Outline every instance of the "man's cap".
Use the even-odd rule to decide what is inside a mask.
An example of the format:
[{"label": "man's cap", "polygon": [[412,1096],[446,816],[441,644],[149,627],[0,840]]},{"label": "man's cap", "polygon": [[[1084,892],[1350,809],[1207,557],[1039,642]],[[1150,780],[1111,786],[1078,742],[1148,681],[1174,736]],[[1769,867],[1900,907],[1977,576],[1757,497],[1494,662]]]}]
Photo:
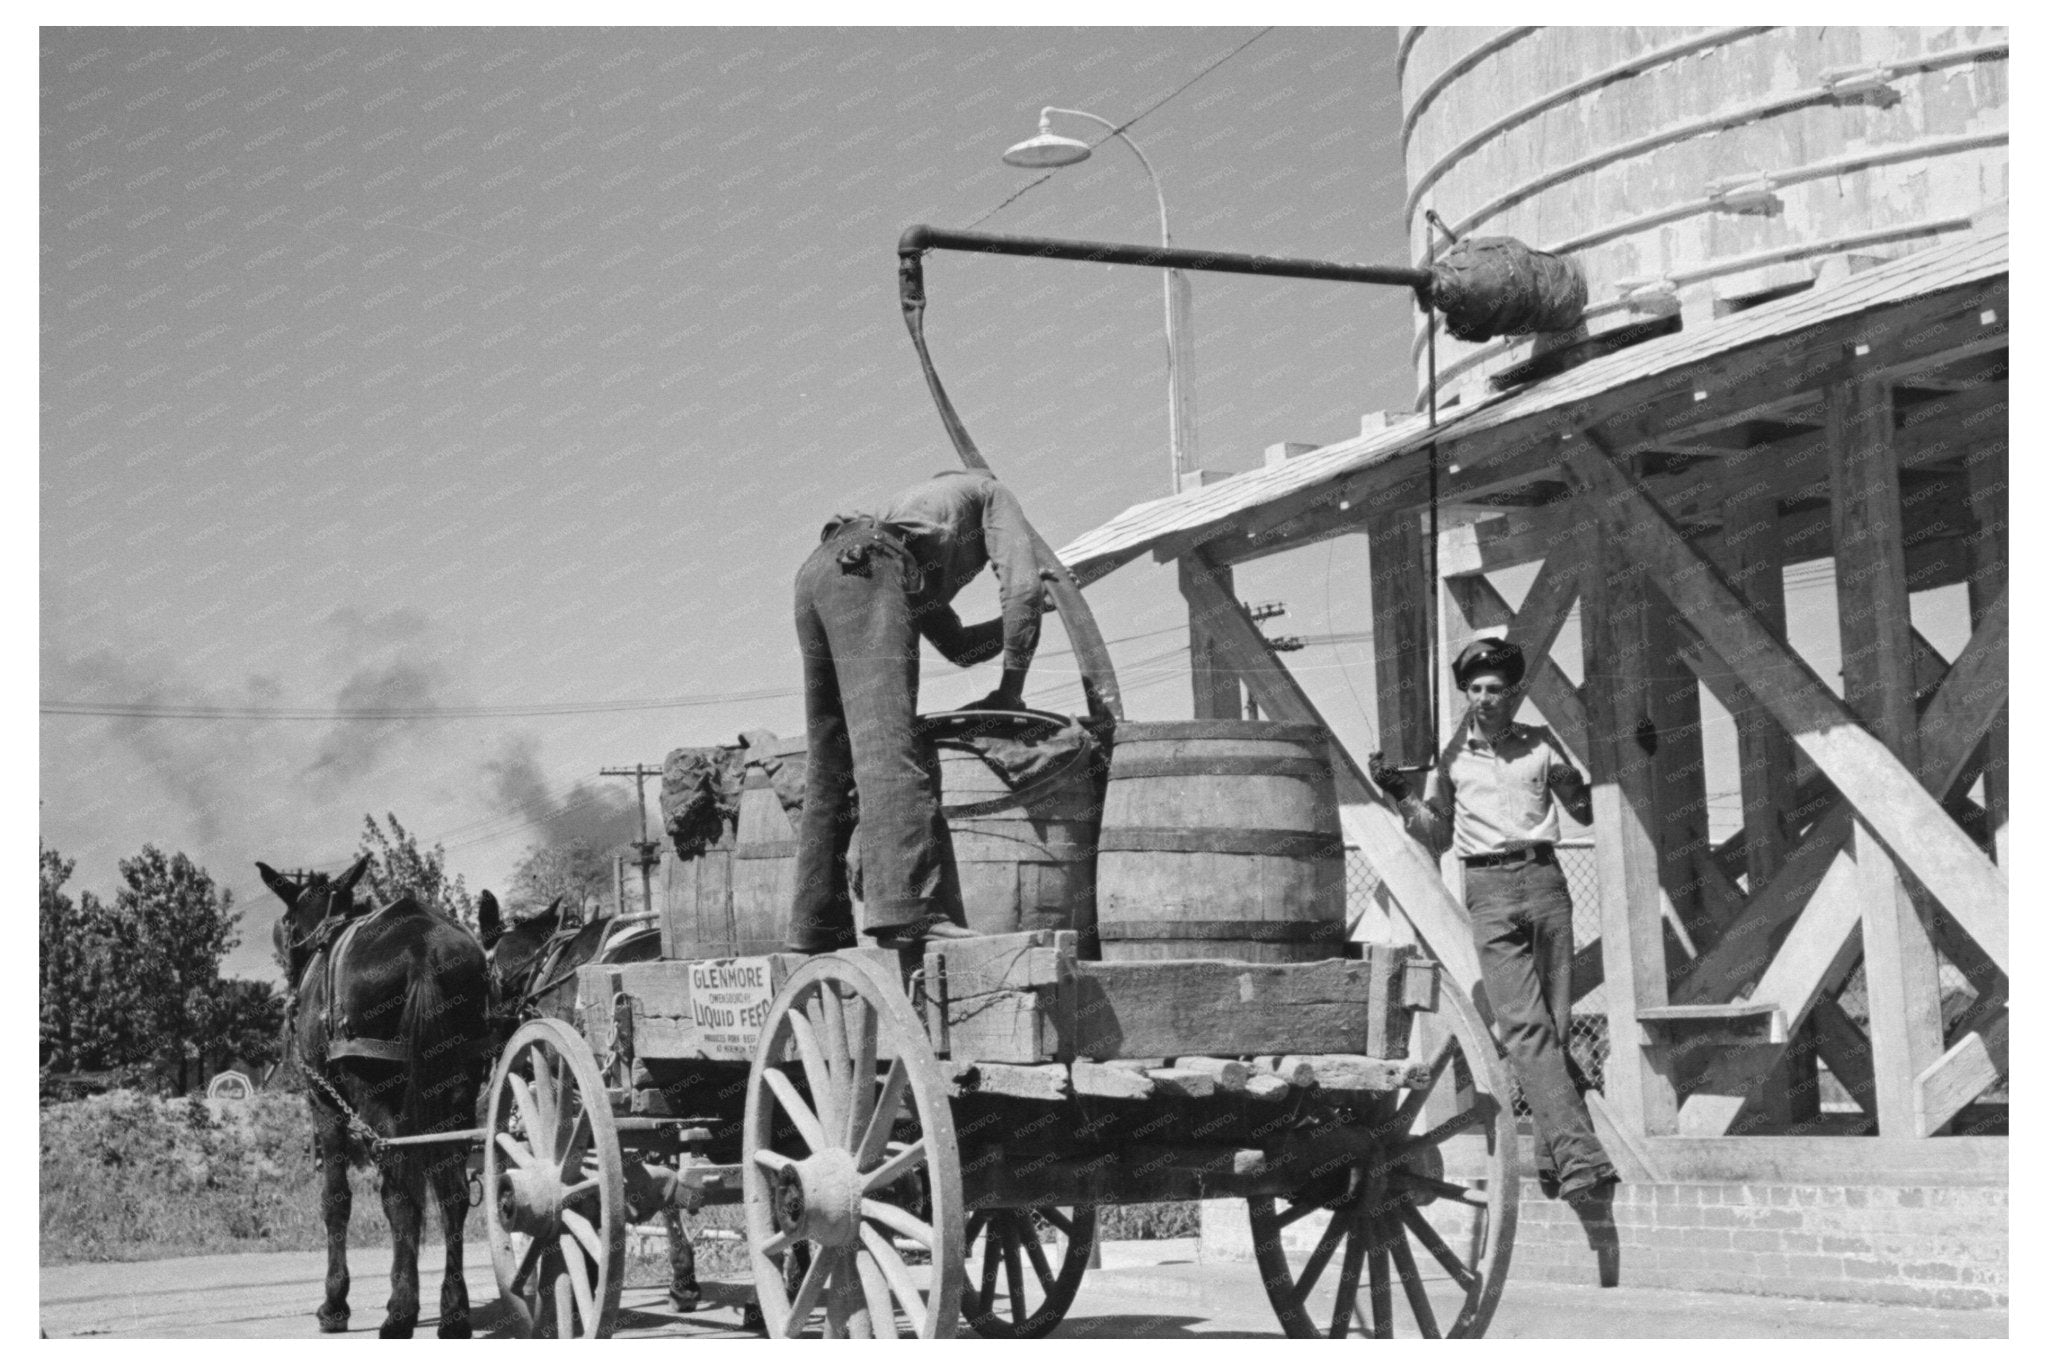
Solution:
[{"label": "man's cap", "polygon": [[1519,685],[1525,673],[1524,653],[1519,646],[1496,637],[1487,637],[1475,641],[1462,650],[1451,665],[1454,682],[1461,689],[1467,686],[1473,677],[1484,672],[1498,673],[1510,688]]}]

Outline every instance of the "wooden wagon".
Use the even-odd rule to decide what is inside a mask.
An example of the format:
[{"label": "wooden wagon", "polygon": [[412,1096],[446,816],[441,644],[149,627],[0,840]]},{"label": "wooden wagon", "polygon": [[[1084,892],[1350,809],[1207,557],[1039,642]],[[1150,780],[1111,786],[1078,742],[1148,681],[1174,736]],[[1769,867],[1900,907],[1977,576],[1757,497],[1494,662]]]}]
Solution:
[{"label": "wooden wagon", "polygon": [[756,1293],[771,1336],[952,1336],[962,1317],[982,1336],[1041,1336],[1062,1321],[1090,1262],[1100,1207],[1195,1199],[1244,1199],[1266,1291],[1288,1335],[1480,1335],[1501,1292],[1516,1218],[1515,1120],[1496,1048],[1470,1001],[1412,948],[1354,944],[1351,956],[1304,963],[1082,960],[1074,933],[1041,931],[946,942],[915,961],[881,950],[591,966],[578,974],[578,1028],[556,1018],[526,1023],[505,1048],[490,1085],[484,1157],[488,1232],[501,1291],[519,1319],[574,1335],[608,1335],[620,1303],[627,1227],[668,1207],[741,1202]]}]

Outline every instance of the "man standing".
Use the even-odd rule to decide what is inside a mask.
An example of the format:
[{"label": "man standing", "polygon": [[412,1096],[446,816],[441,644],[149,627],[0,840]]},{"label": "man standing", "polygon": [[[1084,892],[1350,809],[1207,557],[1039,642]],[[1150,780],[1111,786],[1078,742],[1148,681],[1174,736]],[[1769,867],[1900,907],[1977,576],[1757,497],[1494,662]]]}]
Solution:
[{"label": "man standing", "polygon": [[1464,863],[1466,901],[1481,969],[1497,1028],[1535,1122],[1540,1181],[1547,1194],[1575,1202],[1605,1195],[1619,1179],[1592,1126],[1589,1112],[1570,1072],[1565,1037],[1571,1015],[1572,903],[1556,854],[1560,805],[1582,824],[1592,819],[1589,788],[1548,729],[1510,720],[1525,666],[1520,647],[1494,637],[1469,645],[1453,662],[1453,678],[1468,702],[1467,718],[1432,770],[1419,801],[1403,775],[1375,752],[1368,759],[1368,774],[1398,805],[1412,833],[1436,851],[1449,842]]},{"label": "man standing", "polygon": [[[901,493],[877,514],[834,517],[796,578],[796,626],[803,659],[809,757],[805,799],[798,836],[797,886],[788,937],[791,950],[816,953],[853,945],[856,936],[844,858],[854,824],[849,789],[858,789],[866,931],[881,945],[912,949],[928,937],[969,937],[948,832],[940,810],[936,759],[918,739],[916,710],[920,635],[960,667],[1002,656],[1002,681],[977,709],[1022,710],[1022,689],[1037,644],[1042,610],[1041,573],[1032,532],[1013,493],[987,472],[948,470]],[[1000,588],[1001,616],[973,626],[963,625],[949,603],[987,565],[993,565]]]}]

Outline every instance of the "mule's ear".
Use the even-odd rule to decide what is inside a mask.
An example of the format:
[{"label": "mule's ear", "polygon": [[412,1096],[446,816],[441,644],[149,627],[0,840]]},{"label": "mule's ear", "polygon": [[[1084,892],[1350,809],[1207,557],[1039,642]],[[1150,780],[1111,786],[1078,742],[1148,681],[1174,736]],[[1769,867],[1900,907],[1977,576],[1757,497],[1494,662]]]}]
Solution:
[{"label": "mule's ear", "polygon": [[255,865],[264,884],[290,907],[294,904],[299,893],[299,888],[291,881],[280,874],[263,862],[258,861]]},{"label": "mule's ear", "polygon": [[345,893],[350,893],[366,871],[371,860],[371,855],[364,853],[338,880],[338,888]]},{"label": "mule's ear", "polygon": [[566,897],[565,895],[558,895],[543,913],[544,916],[557,916]]},{"label": "mule's ear", "polygon": [[478,895],[478,920],[481,942],[487,952],[493,949],[503,934],[503,921],[499,905],[493,893],[485,888]]}]

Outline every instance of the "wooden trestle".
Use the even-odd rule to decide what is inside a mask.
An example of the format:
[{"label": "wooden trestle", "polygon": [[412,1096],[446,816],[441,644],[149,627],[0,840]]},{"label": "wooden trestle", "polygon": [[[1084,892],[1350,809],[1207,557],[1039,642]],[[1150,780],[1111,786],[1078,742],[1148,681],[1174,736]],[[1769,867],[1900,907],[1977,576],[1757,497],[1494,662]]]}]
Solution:
[{"label": "wooden trestle", "polygon": [[[1344,533],[1369,537],[1381,745],[1398,762],[1421,765],[1433,755],[1425,642],[1496,631],[1521,644],[1531,664],[1527,698],[1594,780],[1598,891],[1599,948],[1580,957],[1576,994],[1604,983],[1610,1041],[1602,1116],[1651,1175],[1683,1176],[1689,1138],[1818,1132],[1814,1060],[1824,1061],[1885,1140],[1955,1134],[1957,1117],[2007,1070],[2007,275],[1999,273],[1743,341],[1679,372],[1654,370],[1525,418],[1443,433],[1438,594],[1423,571],[1426,452],[1416,449],[1149,543],[1157,559],[1176,560],[1195,642],[1195,716],[1235,715],[1240,687],[1274,720],[1321,719],[1236,599],[1231,566]],[[1345,833],[1376,869],[1401,921],[1476,996],[1478,984],[1464,916],[1432,861],[1338,745]],[[1787,641],[1783,570],[1831,560],[1841,627],[1842,686],[1833,688]],[[1702,688],[1738,722],[1742,829],[1717,845],[1707,839]],[[1912,625],[1911,594],[1957,584],[1968,589],[1969,644],[1947,660]],[[1583,686],[1550,653],[1574,607],[1582,624]],[[1943,958],[1964,975],[1974,1000],[1945,1019],[1936,968]],[[1835,999],[1859,962],[1869,989],[1867,1034]],[[1539,564],[1518,609],[1489,576]],[[1097,577],[1133,551],[1082,568]]]}]

